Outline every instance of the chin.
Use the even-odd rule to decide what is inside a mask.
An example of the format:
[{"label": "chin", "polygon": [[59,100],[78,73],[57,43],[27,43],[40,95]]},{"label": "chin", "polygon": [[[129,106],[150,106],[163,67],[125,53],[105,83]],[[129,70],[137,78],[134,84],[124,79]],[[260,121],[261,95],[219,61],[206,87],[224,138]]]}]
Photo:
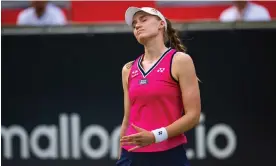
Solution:
[{"label": "chin", "polygon": [[145,44],[146,42],[150,37],[151,36],[144,34],[140,34],[142,35],[139,35],[137,39],[140,44]]}]

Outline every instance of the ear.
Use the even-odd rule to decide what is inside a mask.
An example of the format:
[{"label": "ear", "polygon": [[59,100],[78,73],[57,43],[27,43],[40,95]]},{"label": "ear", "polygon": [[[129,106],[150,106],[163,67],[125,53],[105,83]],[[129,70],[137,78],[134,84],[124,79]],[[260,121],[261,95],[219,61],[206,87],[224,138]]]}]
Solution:
[{"label": "ear", "polygon": [[160,29],[161,29],[165,28],[165,22],[161,20],[160,25]]}]

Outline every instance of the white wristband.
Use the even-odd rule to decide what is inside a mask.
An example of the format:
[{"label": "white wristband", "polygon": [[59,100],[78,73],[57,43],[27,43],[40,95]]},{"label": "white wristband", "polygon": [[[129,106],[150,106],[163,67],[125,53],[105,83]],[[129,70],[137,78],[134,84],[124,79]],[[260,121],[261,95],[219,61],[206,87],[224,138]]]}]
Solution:
[{"label": "white wristband", "polygon": [[154,134],[155,138],[155,143],[158,143],[168,139],[168,134],[165,128],[163,127],[161,128],[150,131]]}]

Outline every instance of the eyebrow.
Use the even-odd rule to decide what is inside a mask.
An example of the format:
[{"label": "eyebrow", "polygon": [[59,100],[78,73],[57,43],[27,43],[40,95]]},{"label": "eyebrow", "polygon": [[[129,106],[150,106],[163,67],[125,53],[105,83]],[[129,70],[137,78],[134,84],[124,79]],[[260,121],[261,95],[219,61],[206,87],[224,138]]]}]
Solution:
[{"label": "eyebrow", "polygon": [[[145,15],[147,14],[143,15],[138,18],[139,20],[142,19],[148,15]],[[136,20],[135,20],[133,20],[132,25],[133,28],[134,26],[137,22]]]}]

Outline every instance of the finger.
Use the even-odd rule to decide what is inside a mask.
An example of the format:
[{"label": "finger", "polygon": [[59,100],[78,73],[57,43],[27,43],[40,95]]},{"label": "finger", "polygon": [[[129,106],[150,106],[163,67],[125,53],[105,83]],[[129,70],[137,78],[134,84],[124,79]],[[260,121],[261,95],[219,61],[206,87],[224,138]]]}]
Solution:
[{"label": "finger", "polygon": [[129,137],[124,137],[126,138],[122,138],[121,137],[120,142],[124,142],[131,141],[131,138]]},{"label": "finger", "polygon": [[141,148],[141,146],[137,145],[139,146],[135,146],[135,147],[128,150],[130,152],[131,152],[139,148]]},{"label": "finger", "polygon": [[130,125],[135,129],[135,130],[139,132],[146,131],[146,130],[137,126],[133,124]]},{"label": "finger", "polygon": [[127,136],[123,136],[121,139],[121,141],[129,140],[133,140],[139,138],[141,138],[141,134],[140,133],[136,133],[136,134],[129,135]]},{"label": "finger", "polygon": [[128,136],[123,136],[122,139],[126,139],[131,138],[138,137],[142,134],[138,133],[134,133],[136,134],[126,135]]},{"label": "finger", "polygon": [[140,140],[130,140],[132,141],[127,141],[121,142],[121,145],[143,145],[143,142]]},{"label": "finger", "polygon": [[132,141],[130,142],[124,142],[120,144],[123,146],[134,146],[139,144],[137,143]]},{"label": "finger", "polygon": [[140,145],[140,147],[143,143],[141,139],[136,139],[134,140],[121,142],[122,145]]}]

